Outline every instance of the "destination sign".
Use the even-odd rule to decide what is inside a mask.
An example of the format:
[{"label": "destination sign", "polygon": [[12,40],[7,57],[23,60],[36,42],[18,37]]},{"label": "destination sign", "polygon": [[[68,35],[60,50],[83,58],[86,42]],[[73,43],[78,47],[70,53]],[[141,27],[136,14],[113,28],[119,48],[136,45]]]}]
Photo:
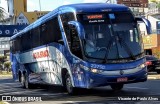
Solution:
[{"label": "destination sign", "polygon": [[93,14],[89,15],[85,15],[84,14],[83,19],[86,20],[99,19],[104,19],[106,16],[103,14]]},{"label": "destination sign", "polygon": [[104,16],[100,15],[88,15],[87,18],[90,19],[100,19]]}]

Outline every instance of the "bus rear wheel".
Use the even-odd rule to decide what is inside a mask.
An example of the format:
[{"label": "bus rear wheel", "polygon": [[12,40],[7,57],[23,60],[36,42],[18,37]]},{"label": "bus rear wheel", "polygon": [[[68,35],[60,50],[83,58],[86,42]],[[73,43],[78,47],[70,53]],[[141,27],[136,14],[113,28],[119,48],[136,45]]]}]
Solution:
[{"label": "bus rear wheel", "polygon": [[30,83],[29,84],[29,79],[27,73],[25,73],[24,76],[24,86],[27,90],[28,89],[34,88],[34,85]]},{"label": "bus rear wheel", "polygon": [[114,84],[110,85],[112,89],[112,90],[117,91],[121,90],[123,88],[124,84]]},{"label": "bus rear wheel", "polygon": [[25,89],[25,79],[23,74],[21,72],[20,74],[20,82],[23,88],[24,87]]},{"label": "bus rear wheel", "polygon": [[75,89],[72,84],[71,78],[68,72],[67,72],[65,76],[65,87],[68,93],[68,94],[73,95],[75,93]]}]

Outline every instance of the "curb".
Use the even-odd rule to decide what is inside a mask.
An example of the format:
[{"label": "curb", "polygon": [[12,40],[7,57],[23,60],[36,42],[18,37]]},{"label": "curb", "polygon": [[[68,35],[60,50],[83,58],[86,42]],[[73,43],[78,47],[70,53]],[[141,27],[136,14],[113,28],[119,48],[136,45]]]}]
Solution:
[{"label": "curb", "polygon": [[12,77],[12,75],[0,75],[0,77],[1,77],[5,76],[3,77],[8,76]]},{"label": "curb", "polygon": [[3,103],[5,104],[9,104],[11,103],[5,102]]},{"label": "curb", "polygon": [[10,104],[10,103],[2,101],[0,101],[0,104]]},{"label": "curb", "polygon": [[160,79],[160,77],[148,77],[148,79]]}]

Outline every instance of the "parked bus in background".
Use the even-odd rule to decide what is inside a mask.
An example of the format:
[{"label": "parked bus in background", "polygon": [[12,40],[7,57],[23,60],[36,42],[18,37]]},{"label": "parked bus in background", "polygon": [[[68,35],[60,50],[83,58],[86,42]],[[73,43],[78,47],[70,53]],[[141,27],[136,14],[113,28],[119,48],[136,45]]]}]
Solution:
[{"label": "parked bus in background", "polygon": [[18,78],[19,80],[25,88],[30,88],[37,84],[42,84],[49,85],[47,84],[64,86],[67,90],[69,94],[73,94],[76,88],[92,88],[94,87],[110,85],[113,90],[121,90],[124,84],[142,82],[147,80],[147,70],[145,64],[145,59],[142,41],[139,30],[137,21],[143,21],[146,25],[147,30],[149,31],[149,22],[142,18],[135,18],[132,13],[128,7],[122,5],[101,3],[89,3],[85,4],[73,4],[60,7],[42,17],[33,23],[17,34],[11,37],[11,53],[12,69],[14,73],[15,78]]}]

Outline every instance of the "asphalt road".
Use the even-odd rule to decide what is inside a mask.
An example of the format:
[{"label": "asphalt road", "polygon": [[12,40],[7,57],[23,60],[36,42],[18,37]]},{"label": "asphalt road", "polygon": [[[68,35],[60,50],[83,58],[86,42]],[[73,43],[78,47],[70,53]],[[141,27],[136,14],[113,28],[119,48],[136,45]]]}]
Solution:
[{"label": "asphalt road", "polygon": [[[50,86],[47,88],[40,87],[35,89],[26,89],[22,88],[18,81],[17,82],[13,81],[11,77],[7,76],[4,77],[0,76],[0,97],[3,96],[11,97],[12,101],[8,103],[13,104],[40,104],[74,104],[72,103],[81,104],[130,104],[160,104],[160,74],[153,73],[149,73],[148,77],[148,81],[140,83],[129,84],[125,85],[122,91],[116,92],[112,91],[110,87],[109,86],[105,87],[101,87],[88,90],[83,89],[79,90],[77,94],[73,96],[68,95],[68,94],[61,89],[61,87],[56,87]],[[33,101],[34,100],[38,101],[40,102],[27,102],[25,99],[32,98]],[[17,101],[18,97],[24,98],[22,102]]]}]

